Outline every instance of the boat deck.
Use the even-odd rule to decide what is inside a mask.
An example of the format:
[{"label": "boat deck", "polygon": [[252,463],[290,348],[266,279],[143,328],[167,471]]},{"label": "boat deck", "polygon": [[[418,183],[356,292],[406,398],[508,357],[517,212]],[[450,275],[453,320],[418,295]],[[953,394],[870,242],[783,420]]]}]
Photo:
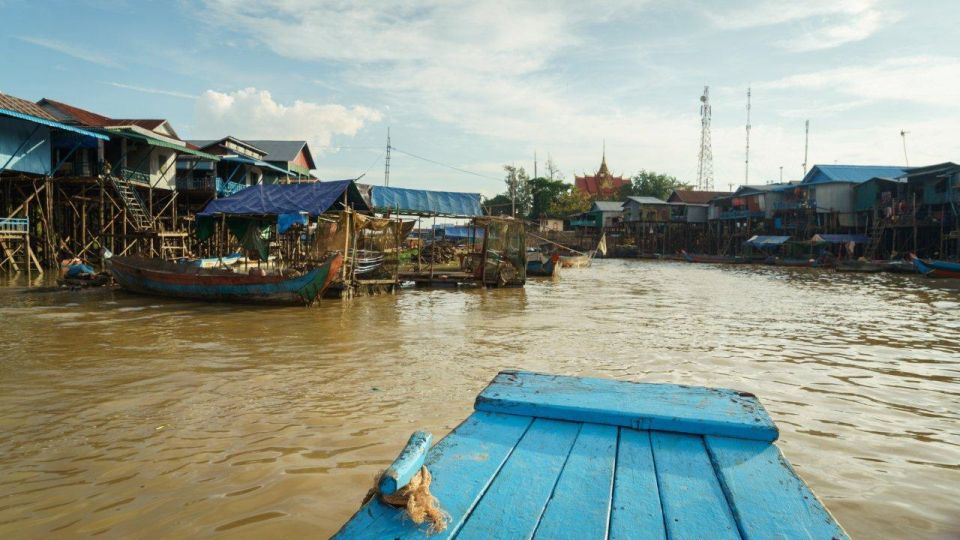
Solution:
[{"label": "boat deck", "polygon": [[[733,391],[659,384],[644,384],[504,371],[476,398],[475,412],[427,453],[424,463],[433,476],[431,490],[451,519],[446,530],[430,538],[692,538],[796,538],[839,539],[848,537],[773,444],[779,432],[755,396]],[[359,510],[334,538],[424,538],[427,525],[417,528],[402,511],[374,499]]]}]

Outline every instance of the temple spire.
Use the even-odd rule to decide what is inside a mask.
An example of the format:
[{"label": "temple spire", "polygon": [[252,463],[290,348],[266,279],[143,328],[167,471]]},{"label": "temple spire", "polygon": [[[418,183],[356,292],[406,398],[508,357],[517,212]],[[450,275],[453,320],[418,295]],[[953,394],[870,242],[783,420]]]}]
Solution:
[{"label": "temple spire", "polygon": [[601,165],[597,173],[597,176],[605,176],[609,175],[609,172],[605,157],[605,138],[603,141],[603,149],[602,160]]}]

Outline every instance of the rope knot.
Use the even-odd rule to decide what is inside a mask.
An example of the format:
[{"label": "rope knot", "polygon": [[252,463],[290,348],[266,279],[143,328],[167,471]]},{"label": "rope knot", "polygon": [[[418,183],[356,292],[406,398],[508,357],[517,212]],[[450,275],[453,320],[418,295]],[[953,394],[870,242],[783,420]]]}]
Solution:
[{"label": "rope knot", "polygon": [[385,504],[399,508],[404,508],[407,515],[418,526],[425,522],[429,522],[428,534],[440,533],[446,529],[450,518],[439,506],[439,502],[432,494],[429,489],[432,477],[425,465],[411,479],[407,485],[390,494],[382,494],[378,488],[383,472],[378,474],[373,487],[367,493],[362,504],[365,504],[376,496]]}]

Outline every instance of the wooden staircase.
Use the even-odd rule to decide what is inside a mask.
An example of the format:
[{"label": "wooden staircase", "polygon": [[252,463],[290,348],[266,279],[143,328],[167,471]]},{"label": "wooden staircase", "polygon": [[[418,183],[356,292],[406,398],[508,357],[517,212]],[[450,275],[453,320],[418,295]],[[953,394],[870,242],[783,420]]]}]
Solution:
[{"label": "wooden staircase", "polygon": [[864,257],[869,260],[872,260],[876,258],[881,245],[883,241],[885,231],[887,227],[887,224],[885,219],[879,217],[878,213],[875,209],[873,223],[865,250]]},{"label": "wooden staircase", "polygon": [[153,218],[150,216],[147,208],[136,189],[124,176],[107,175],[121,200],[125,209],[128,220],[137,232],[152,232],[154,228]]}]

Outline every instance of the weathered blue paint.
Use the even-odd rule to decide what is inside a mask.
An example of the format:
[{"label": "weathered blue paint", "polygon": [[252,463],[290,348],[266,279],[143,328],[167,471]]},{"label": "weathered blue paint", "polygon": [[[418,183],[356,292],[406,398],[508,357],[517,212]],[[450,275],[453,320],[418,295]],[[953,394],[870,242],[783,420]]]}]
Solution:
[{"label": "weathered blue paint", "polygon": [[705,435],[727,436],[768,441],[776,440],[778,431],[772,420],[755,396],[731,390],[663,384],[631,383],[601,379],[565,377],[517,371],[501,372],[477,398],[475,408],[479,410],[571,421],[596,423],[646,429]]},{"label": "weathered blue paint", "polygon": [[738,528],[716,476],[709,456],[706,451],[702,437],[684,434],[651,431],[650,433],[665,524],[668,539],[679,539],[707,538],[715,540],[730,539],[740,539]]},{"label": "weathered blue paint", "polygon": [[421,469],[432,441],[432,434],[422,431],[417,431],[412,435],[396,460],[382,474],[378,487],[381,493],[389,495],[406,486],[410,481]]},{"label": "weathered blue paint", "polygon": [[814,539],[838,539],[847,538],[846,533],[840,528],[806,484],[800,480],[790,465],[775,446],[755,441],[717,437],[705,437],[706,446],[727,499],[735,516],[744,539],[785,538],[797,536]]},{"label": "weathered blue paint", "polygon": [[583,424],[554,490],[553,494],[536,530],[535,539],[572,538],[606,538],[610,516],[610,505],[616,464],[617,442],[617,427],[594,424]]},{"label": "weathered blue paint", "polygon": [[650,432],[621,428],[619,436],[618,449],[609,538],[613,540],[662,539],[666,537],[656,472],[650,440]]},{"label": "weathered blue paint", "polygon": [[581,427],[579,423],[540,419],[536,419],[477,506],[457,537],[462,540],[500,538],[530,538],[535,531],[539,518],[545,509]]},{"label": "weathered blue paint", "polygon": [[[531,418],[478,412],[472,415],[431,449],[425,462],[432,477],[431,491],[440,501],[442,509],[450,515],[451,520],[445,532],[429,537],[433,539],[450,538],[459,530],[476,504],[484,494],[532,422]],[[362,508],[354,519],[347,523],[334,537],[343,540],[359,538],[423,538],[426,527],[418,528],[405,518],[403,512],[374,499]]]},{"label": "weathered blue paint", "polygon": [[[769,441],[639,429],[621,425],[619,416],[609,415],[613,422],[556,420],[521,414],[478,411],[427,452],[424,464],[433,476],[431,490],[451,519],[448,529],[430,538],[528,538],[621,539],[710,538],[847,539],[846,534]],[[364,505],[335,538],[425,538],[426,526],[415,527],[402,511],[375,500]],[[672,396],[680,408],[690,407],[689,400],[676,397],[683,387],[670,386],[670,392],[650,393],[647,385],[609,382],[623,392],[599,391],[629,401],[630,389],[648,399],[653,395]],[[529,383],[525,390],[542,397],[550,392],[543,375],[502,372],[487,390],[505,384],[503,378]],[[597,391],[596,380],[588,379],[581,387],[581,401],[589,402]],[[576,379],[556,376],[552,384],[569,390]],[[698,388],[684,390],[710,402]]]},{"label": "weathered blue paint", "polygon": [[14,118],[7,118],[0,116],[0,171],[13,171],[44,175],[49,173],[51,165],[50,129],[44,125]]}]

